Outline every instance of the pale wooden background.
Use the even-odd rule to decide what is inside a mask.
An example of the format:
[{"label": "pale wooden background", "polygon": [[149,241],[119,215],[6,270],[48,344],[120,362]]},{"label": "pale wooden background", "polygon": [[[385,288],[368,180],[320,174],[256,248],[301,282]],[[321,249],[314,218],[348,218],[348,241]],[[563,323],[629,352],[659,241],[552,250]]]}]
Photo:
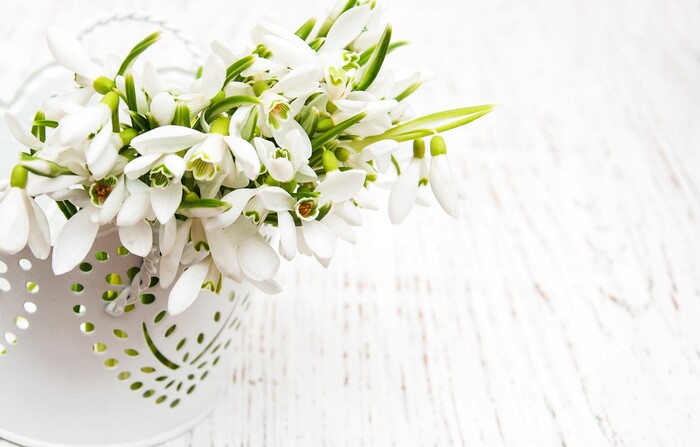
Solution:
[{"label": "pale wooden background", "polygon": [[[387,0],[396,35],[414,41],[413,49],[397,56],[400,62],[419,63],[436,71],[439,78],[415,98],[425,108],[496,102],[502,107],[483,121],[449,135],[453,164],[464,179],[468,197],[463,218],[455,223],[435,210],[420,210],[400,227],[392,228],[384,214],[369,215],[356,247],[343,246],[328,272],[308,261],[287,265],[281,278],[288,291],[281,297],[255,299],[234,354],[235,372],[225,404],[204,424],[166,447],[205,446],[687,446],[700,444],[700,6],[695,1],[472,0]],[[110,8],[137,8],[170,17],[203,44],[214,37],[234,43],[250,28],[250,22],[270,10],[300,22],[321,0],[236,2],[224,1],[115,0],[83,2],[3,2],[0,7],[0,99],[7,100],[33,69],[49,59],[42,33],[48,23],[76,28]]]}]

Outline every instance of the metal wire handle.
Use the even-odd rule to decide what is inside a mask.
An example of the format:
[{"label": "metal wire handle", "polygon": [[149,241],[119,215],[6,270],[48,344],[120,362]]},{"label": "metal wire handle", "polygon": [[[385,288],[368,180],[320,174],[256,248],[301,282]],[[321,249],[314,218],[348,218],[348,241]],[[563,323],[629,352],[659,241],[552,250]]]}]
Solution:
[{"label": "metal wire handle", "polygon": [[[161,29],[170,33],[185,46],[196,62],[200,62],[203,60],[202,53],[199,47],[196,43],[188,34],[168,20],[160,16],[144,12],[133,10],[118,10],[102,14],[82,27],[77,34],[77,38],[81,40],[101,27],[118,22],[132,21],[143,22],[156,25]],[[17,90],[11,99],[7,102],[0,100],[0,109],[8,110],[23,96],[26,91],[27,84],[23,84]],[[57,66],[55,62],[51,61],[39,67],[29,74],[27,80],[38,79],[40,74],[52,67]],[[187,71],[173,66],[170,70]]]}]

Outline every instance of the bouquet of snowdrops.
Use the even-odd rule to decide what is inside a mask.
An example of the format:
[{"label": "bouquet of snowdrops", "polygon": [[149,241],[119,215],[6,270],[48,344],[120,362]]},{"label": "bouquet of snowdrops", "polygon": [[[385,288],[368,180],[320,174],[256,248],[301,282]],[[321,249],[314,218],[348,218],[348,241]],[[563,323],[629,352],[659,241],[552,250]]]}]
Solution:
[{"label": "bouquet of snowdrops", "polygon": [[[422,85],[421,73],[403,77],[383,67],[385,57],[405,43],[392,41],[392,28],[384,23],[381,7],[372,2],[349,0],[338,6],[325,21],[308,20],[295,33],[273,23],[261,23],[252,32],[252,45],[240,54],[216,41],[190,87],[168,86],[147,60],[137,72],[133,62],[160,38],[157,32],[138,43],[124,59],[109,60],[103,67],[95,65],[75,38],[61,29],[48,30],[48,44],[56,62],[75,73],[75,85],[69,92],[45,100],[30,126],[7,113],[7,123],[14,137],[26,148],[8,180],[0,186],[0,251],[13,255],[28,245],[35,257],[46,260],[53,245],[52,267],[56,275],[67,273],[81,263],[93,244],[101,226],[116,225],[123,246],[134,255],[156,258],[160,287],[172,287],[168,308],[175,315],[188,308],[203,287],[219,291],[223,277],[250,282],[268,294],[281,290],[274,279],[282,257],[290,261],[298,253],[314,257],[326,267],[334,255],[337,239],[354,242],[353,226],[361,225],[361,209],[378,209],[372,190],[376,181],[394,181],[389,201],[389,215],[395,224],[405,219],[422,187],[429,187],[446,212],[456,217],[459,211],[457,187],[446,158],[447,147],[440,133],[471,122],[493,110],[490,105],[455,109],[412,119],[407,98]],[[67,220],[55,240],[51,240],[48,219],[34,198],[44,195],[55,201]],[[406,144],[413,154],[401,163],[395,154]]]}]

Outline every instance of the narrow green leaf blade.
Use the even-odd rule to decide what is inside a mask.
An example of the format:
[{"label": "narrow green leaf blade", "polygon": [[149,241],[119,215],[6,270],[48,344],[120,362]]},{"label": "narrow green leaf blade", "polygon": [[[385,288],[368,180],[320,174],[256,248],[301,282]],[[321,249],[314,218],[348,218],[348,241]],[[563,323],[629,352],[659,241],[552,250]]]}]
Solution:
[{"label": "narrow green leaf blade", "polygon": [[123,75],[138,57],[141,54],[147,49],[159,40],[161,35],[160,30],[150,35],[145,38],[132,48],[120,66],[118,71],[118,75]]},{"label": "narrow green leaf blade", "polygon": [[388,24],[385,30],[381,37],[379,42],[371,56],[369,61],[365,67],[363,68],[361,77],[355,87],[355,90],[364,91],[373,83],[380,71],[387,54],[392,34],[392,26]]}]

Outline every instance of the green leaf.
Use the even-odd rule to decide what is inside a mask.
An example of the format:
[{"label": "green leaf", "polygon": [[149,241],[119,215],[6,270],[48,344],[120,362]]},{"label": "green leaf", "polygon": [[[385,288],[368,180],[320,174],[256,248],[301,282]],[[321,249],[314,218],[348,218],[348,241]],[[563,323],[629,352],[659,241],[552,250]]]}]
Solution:
[{"label": "green leaf", "polygon": [[224,86],[228,85],[231,82],[254,63],[257,58],[257,55],[250,55],[240,59],[229,66],[227,70]]},{"label": "green leaf", "polygon": [[135,85],[133,76],[131,72],[129,72],[124,75],[125,80],[126,100],[127,106],[129,110],[136,112],[138,111]]},{"label": "green leaf", "polygon": [[[370,59],[377,46],[374,45],[363,52],[360,56],[358,63],[361,66],[365,66]],[[408,45],[410,43],[407,41],[399,41],[390,44],[387,51],[387,55],[392,53],[395,50],[401,47]]]},{"label": "green leaf", "polygon": [[493,105],[484,105],[445,111],[418,118],[396,126],[379,135],[366,138],[349,144],[357,150],[361,150],[365,147],[376,142],[389,139],[399,142],[412,141],[416,139],[438,134],[470,123],[492,111],[494,107]]},{"label": "green leaf", "polygon": [[407,98],[416,91],[423,85],[422,81],[420,81],[413,84],[406,89],[397,96],[396,95],[395,100],[399,102],[402,101]]},{"label": "green leaf", "polygon": [[241,105],[248,104],[260,104],[260,101],[256,98],[248,96],[230,96],[214,103],[207,109],[204,115],[205,121],[209,123],[221,114]]},{"label": "green leaf", "polygon": [[231,207],[230,203],[215,199],[186,199],[181,203],[180,208],[186,209],[201,208],[223,208],[227,209]]},{"label": "green leaf", "polygon": [[307,39],[311,33],[316,23],[316,19],[315,18],[311,18],[300,27],[295,33],[295,34],[303,40]]},{"label": "green leaf", "polygon": [[391,40],[392,30],[391,25],[387,25],[386,29],[382,35],[378,44],[372,54],[369,61],[362,71],[361,77],[355,87],[355,90],[364,91],[373,83],[380,71],[388,51],[388,48]]},{"label": "green leaf", "polygon": [[246,140],[250,142],[254,138],[257,128],[257,124],[259,112],[257,107],[251,108],[251,110],[241,131],[241,137]]},{"label": "green leaf", "polygon": [[334,126],[327,131],[316,137],[312,139],[312,147],[315,149],[320,147],[339,136],[343,132],[359,122],[367,116],[367,112],[362,112]]},{"label": "green leaf", "polygon": [[427,128],[442,132],[464,124],[455,124],[475,116],[477,117],[466,122],[468,123],[492,111],[494,107],[493,105],[482,105],[470,107],[455,109],[439,112],[414,119],[402,124],[396,126],[386,131],[384,135],[393,135]]},{"label": "green leaf", "polygon": [[133,63],[139,55],[143,53],[148,48],[159,40],[161,35],[160,31],[158,31],[148,36],[141,41],[135,46],[131,50],[126,57],[119,68],[117,75],[123,75]]},{"label": "green leaf", "polygon": [[150,130],[151,126],[149,121],[147,117],[135,111],[129,110],[129,114],[131,118],[134,128],[138,128],[138,130],[145,131]]}]

